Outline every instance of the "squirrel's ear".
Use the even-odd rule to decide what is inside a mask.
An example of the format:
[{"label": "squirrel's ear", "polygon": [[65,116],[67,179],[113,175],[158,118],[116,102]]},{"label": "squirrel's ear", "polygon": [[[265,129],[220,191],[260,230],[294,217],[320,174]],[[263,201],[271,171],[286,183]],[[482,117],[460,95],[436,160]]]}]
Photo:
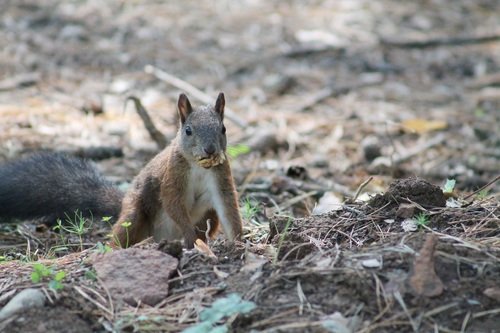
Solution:
[{"label": "squirrel's ear", "polygon": [[179,95],[178,104],[178,110],[182,125],[185,122],[188,116],[192,111],[192,107],[187,96],[183,93]]},{"label": "squirrel's ear", "polygon": [[224,95],[221,91],[219,94],[215,104],[215,111],[220,115],[221,119],[222,121],[224,117],[224,113],[225,101]]}]

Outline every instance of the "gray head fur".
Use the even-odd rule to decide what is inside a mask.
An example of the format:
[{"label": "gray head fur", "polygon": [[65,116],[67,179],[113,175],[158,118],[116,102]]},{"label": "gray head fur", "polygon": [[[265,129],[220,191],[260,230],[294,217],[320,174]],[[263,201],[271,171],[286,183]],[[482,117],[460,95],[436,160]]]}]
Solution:
[{"label": "gray head fur", "polygon": [[193,108],[192,107],[186,95],[181,94],[178,101],[178,109],[181,122],[181,126],[180,130],[182,151],[185,158],[196,163],[205,168],[209,168],[223,163],[226,157],[225,153],[227,144],[225,132],[225,128],[223,123],[225,102],[223,93],[220,93],[214,106],[209,105]]}]

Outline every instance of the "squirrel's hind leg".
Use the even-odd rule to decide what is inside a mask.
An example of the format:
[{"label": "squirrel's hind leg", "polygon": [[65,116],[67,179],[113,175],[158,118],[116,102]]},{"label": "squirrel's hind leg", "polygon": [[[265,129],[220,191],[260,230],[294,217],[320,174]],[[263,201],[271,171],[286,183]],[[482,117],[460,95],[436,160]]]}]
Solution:
[{"label": "squirrel's hind leg", "polygon": [[141,198],[135,195],[127,195],[123,201],[122,210],[119,218],[112,228],[112,242],[114,246],[126,248],[143,240],[153,235],[152,226],[142,204]]}]

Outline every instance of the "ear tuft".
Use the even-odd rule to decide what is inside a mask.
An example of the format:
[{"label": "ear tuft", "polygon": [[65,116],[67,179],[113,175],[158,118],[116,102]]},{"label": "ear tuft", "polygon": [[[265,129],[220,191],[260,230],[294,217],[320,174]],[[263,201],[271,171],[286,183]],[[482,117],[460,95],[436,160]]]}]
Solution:
[{"label": "ear tuft", "polygon": [[215,110],[220,116],[222,121],[224,118],[224,114],[225,100],[224,93],[220,92],[217,98],[215,105]]},{"label": "ear tuft", "polygon": [[183,93],[181,93],[178,100],[178,110],[182,125],[184,123],[189,115],[192,111],[192,107],[187,96]]}]

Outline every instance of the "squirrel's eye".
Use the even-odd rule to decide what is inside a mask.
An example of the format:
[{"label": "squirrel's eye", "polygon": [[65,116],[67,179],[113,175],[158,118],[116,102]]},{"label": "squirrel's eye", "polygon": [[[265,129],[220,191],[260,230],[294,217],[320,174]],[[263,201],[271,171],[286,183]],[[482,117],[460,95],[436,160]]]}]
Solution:
[{"label": "squirrel's eye", "polygon": [[186,135],[188,135],[188,136],[192,135],[192,131],[190,127],[188,126],[186,126],[185,131]]},{"label": "squirrel's eye", "polygon": [[226,133],[226,129],[224,125],[222,127],[222,134],[225,134]]}]

